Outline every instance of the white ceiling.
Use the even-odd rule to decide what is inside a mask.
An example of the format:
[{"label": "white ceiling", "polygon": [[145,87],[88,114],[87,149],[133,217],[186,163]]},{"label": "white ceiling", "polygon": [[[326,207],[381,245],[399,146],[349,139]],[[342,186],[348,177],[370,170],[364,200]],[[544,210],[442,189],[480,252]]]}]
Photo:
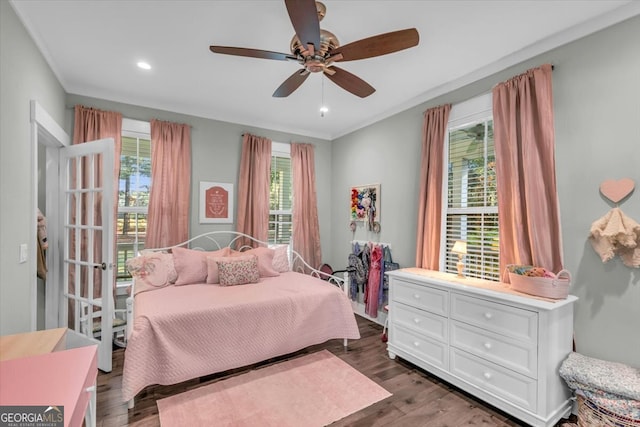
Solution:
[{"label": "white ceiling", "polygon": [[[333,139],[538,54],[640,13],[640,1],[618,0],[377,1],[324,0],[328,12],[320,26],[334,33],[342,44],[385,32],[415,27],[421,36],[418,47],[375,58],[341,63],[340,67],[360,77],[377,89],[374,95],[361,99],[341,89],[320,74],[312,74],[301,87],[287,98],[272,98],[273,91],[299,67],[297,63],[214,54],[209,51],[210,44],[244,47],[288,53],[293,31],[283,0],[242,1],[98,0],[10,0],[66,91],[70,93],[326,139]],[[323,118],[319,115],[324,80],[324,101],[330,110]],[[135,64],[143,59],[154,67],[149,72],[138,69]]]}]

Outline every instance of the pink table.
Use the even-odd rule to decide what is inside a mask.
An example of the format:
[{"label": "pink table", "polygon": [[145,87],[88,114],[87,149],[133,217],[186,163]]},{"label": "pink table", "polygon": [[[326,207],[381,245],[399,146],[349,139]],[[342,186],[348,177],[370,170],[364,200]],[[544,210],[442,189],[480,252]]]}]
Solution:
[{"label": "pink table", "polygon": [[8,360],[0,361],[0,405],[23,405],[64,406],[64,426],[81,426],[84,418],[87,426],[95,426],[97,363],[97,346],[91,346]]}]

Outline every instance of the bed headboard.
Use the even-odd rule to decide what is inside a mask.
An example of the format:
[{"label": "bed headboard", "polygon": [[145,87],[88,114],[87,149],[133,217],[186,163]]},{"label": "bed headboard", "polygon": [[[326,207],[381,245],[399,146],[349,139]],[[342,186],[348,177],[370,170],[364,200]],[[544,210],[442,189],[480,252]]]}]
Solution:
[{"label": "bed headboard", "polygon": [[[280,245],[273,245],[255,238],[249,235],[235,231],[219,230],[204,233],[193,237],[181,243],[172,246],[160,248],[146,248],[144,252],[153,251],[169,251],[173,248],[178,247],[182,247],[205,251],[222,249],[224,247],[229,247],[239,251],[247,250],[258,246],[267,247],[282,246]],[[290,244],[288,248],[289,267],[294,271],[314,276],[327,281],[345,290],[345,278],[341,277],[318,270],[307,263],[300,254],[292,249]]]}]

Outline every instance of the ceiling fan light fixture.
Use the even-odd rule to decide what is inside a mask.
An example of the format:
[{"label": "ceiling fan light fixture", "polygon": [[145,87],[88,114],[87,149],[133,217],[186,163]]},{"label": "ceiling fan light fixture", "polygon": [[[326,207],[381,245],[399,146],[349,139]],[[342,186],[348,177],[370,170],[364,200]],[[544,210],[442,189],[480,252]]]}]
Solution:
[{"label": "ceiling fan light fixture", "polygon": [[320,58],[325,58],[331,50],[336,49],[340,46],[339,40],[337,38],[332,32],[322,29],[320,31],[320,48],[314,48],[314,52],[310,52],[309,47],[302,44],[298,36],[294,34],[290,43],[290,50],[293,56],[301,57],[303,59],[309,56],[316,56]]},{"label": "ceiling fan light fixture", "polygon": [[[419,34],[415,28],[380,34],[355,41],[342,46],[336,36],[331,32],[320,28],[319,24],[326,14],[326,7],[322,2],[311,0],[284,0],[287,11],[295,33],[290,42],[290,54],[247,48],[211,45],[210,50],[215,53],[266,59],[297,62],[302,68],[284,81],[273,94],[274,97],[287,97],[303,83],[310,73],[321,73],[341,88],[359,97],[364,98],[374,93],[376,89],[357,76],[341,68],[335,66],[334,63],[371,58],[397,52],[415,46],[419,43]],[[322,117],[327,112],[321,112]]]}]

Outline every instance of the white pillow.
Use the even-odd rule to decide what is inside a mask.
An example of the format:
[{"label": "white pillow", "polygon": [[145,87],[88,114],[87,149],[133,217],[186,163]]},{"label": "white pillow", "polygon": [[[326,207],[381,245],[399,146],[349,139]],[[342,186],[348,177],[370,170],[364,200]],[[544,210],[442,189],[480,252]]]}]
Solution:
[{"label": "white pillow", "polygon": [[271,246],[272,249],[274,249],[274,255],[272,263],[273,269],[280,273],[291,271],[288,252],[288,245],[277,245],[275,246]]}]

